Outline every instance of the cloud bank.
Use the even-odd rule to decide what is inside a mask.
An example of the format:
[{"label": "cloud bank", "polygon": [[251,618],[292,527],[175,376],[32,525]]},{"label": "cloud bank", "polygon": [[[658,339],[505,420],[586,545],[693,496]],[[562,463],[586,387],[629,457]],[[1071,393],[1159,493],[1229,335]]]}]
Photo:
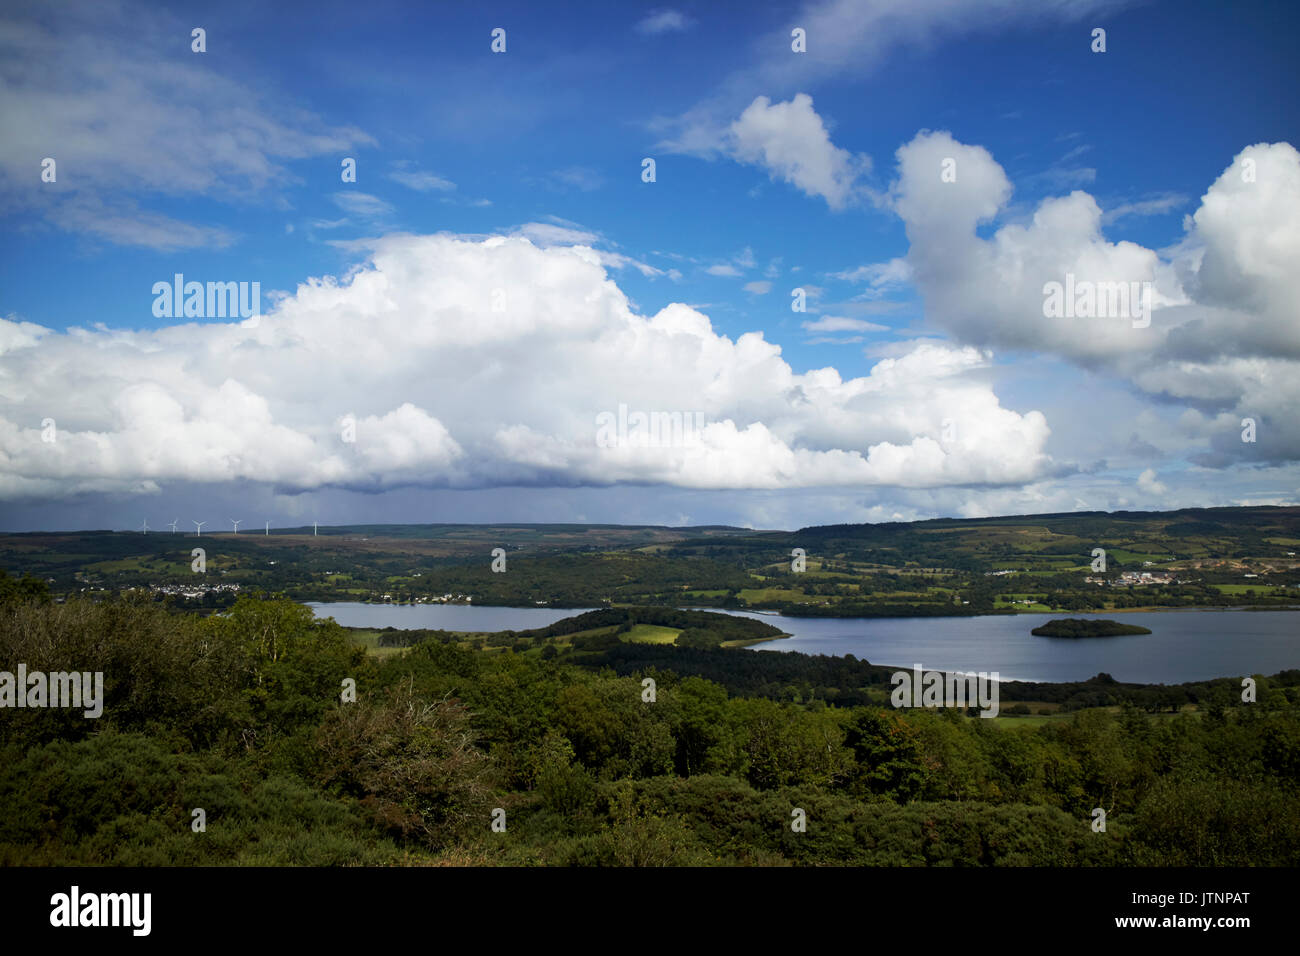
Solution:
[{"label": "cloud bank", "polygon": [[[329,487],[377,491],[402,486],[469,488],[508,485],[595,486],[628,483],[707,489],[893,485],[908,487],[1024,483],[1054,467],[1042,449],[1050,431],[1042,414],[1005,409],[985,379],[991,356],[983,349],[924,343],[875,365],[867,376],[845,379],[832,367],[797,374],[760,332],[730,338],[715,332],[706,314],[675,303],[648,317],[636,313],[595,250],[583,245],[541,247],[517,234],[482,238],[394,235],[366,244],[366,258],[345,276],[308,280],[255,323],[193,323],[146,331],[73,328],[65,335],[12,319],[0,321],[0,498],[47,498],[89,491],[147,492],[170,482],[266,482],[288,492]],[[701,413],[705,424],[698,441],[669,447],[597,446],[595,418],[620,406],[649,413]],[[54,441],[42,423],[53,419]]]}]

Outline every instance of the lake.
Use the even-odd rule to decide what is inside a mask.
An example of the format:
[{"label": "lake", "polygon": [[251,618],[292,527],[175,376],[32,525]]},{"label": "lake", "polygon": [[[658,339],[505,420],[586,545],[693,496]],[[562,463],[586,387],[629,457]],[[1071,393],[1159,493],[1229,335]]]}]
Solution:
[{"label": "lake", "polygon": [[[1084,680],[1104,671],[1119,681],[1168,684],[1257,673],[1268,674],[1300,666],[1300,611],[1180,610],[1176,611],[1097,614],[1066,613],[937,618],[801,618],[751,612],[726,612],[769,622],[794,636],[754,646],[754,651],[840,655],[851,654],[877,664],[907,668],[918,662],[928,669],[998,672],[1002,679],[1060,682]],[[409,605],[310,602],[317,616],[331,616],[343,626],[377,628],[423,628],[483,632],[540,628],[583,611],[573,609],[487,607],[466,605]],[[1103,618],[1150,628],[1150,635],[1072,640],[1032,636],[1030,630],[1053,618]]]},{"label": "lake", "polygon": [[591,609],[516,608],[450,604],[386,604],[354,602],[304,602],[320,617],[331,616],[342,626],[362,628],[436,629],[467,632],[494,632],[506,630],[523,630],[545,627],[565,618],[575,616]]}]

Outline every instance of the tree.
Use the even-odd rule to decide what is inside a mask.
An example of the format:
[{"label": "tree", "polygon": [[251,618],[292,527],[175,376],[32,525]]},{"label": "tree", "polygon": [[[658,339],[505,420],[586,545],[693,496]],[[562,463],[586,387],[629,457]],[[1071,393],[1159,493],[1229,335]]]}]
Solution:
[{"label": "tree", "polygon": [[677,689],[682,706],[682,719],[678,729],[676,767],[681,776],[712,772],[724,767],[724,761],[717,749],[727,735],[727,692],[722,686],[698,677],[691,676],[683,679]]},{"label": "tree", "polygon": [[854,789],[861,794],[883,794],[903,802],[924,790],[926,771],[916,733],[898,714],[865,708],[857,711],[845,728],[845,743],[853,753],[858,766]]},{"label": "tree", "polygon": [[[254,722],[273,733],[285,732],[298,724],[319,719],[338,697],[344,677],[362,682],[373,666],[367,661],[364,648],[351,645],[343,628],[331,620],[316,620],[311,609],[286,598],[268,599],[260,595],[240,598],[225,616],[212,616],[200,622],[201,633],[211,639],[232,642],[243,654],[242,682],[251,705]],[[250,738],[260,732],[257,728],[248,728]]]},{"label": "tree", "polygon": [[9,609],[25,603],[49,604],[52,599],[46,582],[25,572],[21,579],[12,577],[3,569],[0,569],[0,610]]}]

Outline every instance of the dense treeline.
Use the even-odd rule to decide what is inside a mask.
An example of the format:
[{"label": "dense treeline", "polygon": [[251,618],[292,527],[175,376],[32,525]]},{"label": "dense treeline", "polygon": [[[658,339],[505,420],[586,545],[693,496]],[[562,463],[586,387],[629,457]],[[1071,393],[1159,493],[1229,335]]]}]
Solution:
[{"label": "dense treeline", "polygon": [[[788,667],[792,655],[625,644],[601,654],[652,653],[636,670],[578,649],[544,660],[539,651],[477,650],[429,640],[389,659],[367,658],[342,628],[289,601],[242,598],[225,617],[174,616],[145,601],[18,602],[0,611],[0,667],[104,672],[106,700],[99,720],[60,710],[0,710],[0,864],[203,864],[476,863],[486,864],[1293,865],[1300,863],[1300,722],[1293,694],[1300,672],[1261,680],[1256,704],[1227,697],[1205,711],[1155,719],[1137,708],[1088,710],[1034,727],[968,717],[954,712],[826,703],[828,697],[801,694],[801,703],[732,691],[733,676],[749,667]],[[879,686],[865,661],[808,658],[794,665],[846,689]],[[685,673],[706,660],[718,661],[718,681]],[[1095,807],[1108,811],[1105,833],[1090,829]],[[806,814],[807,832],[791,830],[794,810]],[[206,812],[206,832],[191,828],[196,807]],[[490,829],[497,809],[505,812],[506,832]],[[646,676],[656,679],[654,700],[646,699]]]},{"label": "dense treeline", "polygon": [[683,631],[706,630],[714,639],[713,643],[738,640],[749,641],[778,637],[783,634],[780,628],[766,622],[749,618],[666,607],[647,607],[643,606],[602,609],[588,612],[556,622],[548,627],[524,632],[538,638],[560,636],[603,627],[629,627],[635,624],[647,624],[679,629]]},{"label": "dense treeline", "polygon": [[1051,620],[1038,627],[1031,629],[1031,635],[1040,636],[1079,639],[1083,638],[1102,637],[1147,635],[1152,633],[1150,629],[1109,620],[1083,619],[1071,619]]},{"label": "dense treeline", "polygon": [[986,602],[974,601],[965,606],[947,602],[937,602],[925,604],[905,603],[873,603],[843,602],[831,605],[819,605],[784,602],[769,602],[753,606],[767,609],[779,610],[782,614],[794,617],[851,617],[858,618],[926,617],[967,616],[990,614],[1015,613],[1013,609],[996,609],[990,600]]},{"label": "dense treeline", "polygon": [[[670,669],[683,674],[699,675],[723,686],[733,695],[766,697],[774,700],[796,702],[818,700],[846,705],[884,702],[891,686],[890,679],[899,668],[873,665],[850,654],[842,657],[788,652],[777,654],[734,653],[729,651],[614,642],[589,655],[574,655],[573,662],[588,668],[608,668],[622,675]],[[1165,710],[1176,711],[1189,705],[1221,709],[1232,706],[1242,692],[1240,678],[1226,678],[1168,686],[1119,682],[1104,672],[1086,681],[1055,683],[1017,681],[1000,683],[1000,699],[1009,702],[1026,701],[1049,703],[1065,710],[1128,705],[1153,713]],[[1285,702],[1300,704],[1300,670],[1288,670],[1269,677],[1269,687]]]}]

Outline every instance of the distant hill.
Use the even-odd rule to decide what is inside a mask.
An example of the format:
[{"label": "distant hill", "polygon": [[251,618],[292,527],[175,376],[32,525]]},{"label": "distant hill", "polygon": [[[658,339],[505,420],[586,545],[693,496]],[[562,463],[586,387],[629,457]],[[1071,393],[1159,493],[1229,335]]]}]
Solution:
[{"label": "distant hill", "polygon": [[792,532],[765,532],[708,541],[691,541],[676,550],[717,558],[732,554],[742,561],[760,551],[776,556],[799,546],[809,553],[889,566],[946,567],[978,572],[1005,569],[1055,571],[1086,569],[1093,549],[1099,547],[1110,552],[1110,566],[1141,567],[1144,560],[1156,565],[1178,562],[1216,561],[1262,557],[1284,559],[1300,545],[1300,506],[1188,509],[1166,512],[1079,512],[964,519],[935,519],[912,522],[811,526]]},{"label": "distant hill", "polygon": [[[1093,512],[806,527],[798,531],[762,531],[715,525],[687,527],[566,523],[378,524],[270,529],[272,533],[205,529],[200,540],[192,530],[0,534],[0,568],[44,579],[56,595],[141,588],[184,609],[212,610],[232,604],[239,591],[263,590],[311,601],[436,602],[586,608],[616,605],[712,607],[774,611],[796,616],[905,617],[1058,611],[1067,613],[1114,612],[1133,607],[1300,606],[1300,506],[1112,513]],[[193,568],[192,548],[205,551],[205,571]],[[1105,551],[1106,569],[1092,570],[1096,550]]]}]

